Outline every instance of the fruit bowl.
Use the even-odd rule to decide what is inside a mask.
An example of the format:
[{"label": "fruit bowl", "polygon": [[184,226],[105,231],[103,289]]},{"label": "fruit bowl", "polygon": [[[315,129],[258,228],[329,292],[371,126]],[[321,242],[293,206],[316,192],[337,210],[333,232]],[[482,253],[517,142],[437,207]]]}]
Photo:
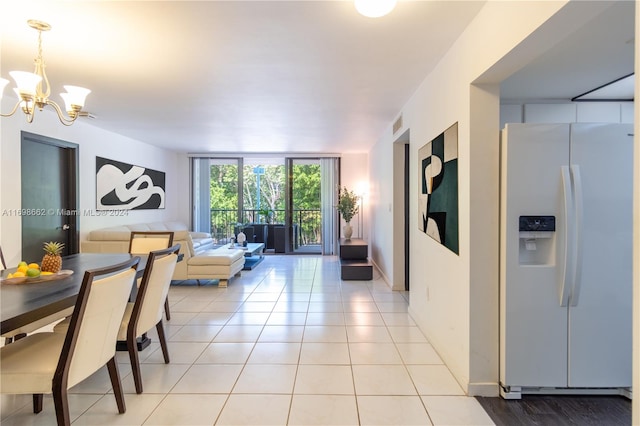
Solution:
[{"label": "fruit bowl", "polygon": [[0,284],[20,284],[35,283],[53,280],[60,279],[67,277],[73,274],[75,272],[72,270],[60,270],[59,272],[48,275],[42,275],[35,277],[18,277],[10,278],[0,277]]}]

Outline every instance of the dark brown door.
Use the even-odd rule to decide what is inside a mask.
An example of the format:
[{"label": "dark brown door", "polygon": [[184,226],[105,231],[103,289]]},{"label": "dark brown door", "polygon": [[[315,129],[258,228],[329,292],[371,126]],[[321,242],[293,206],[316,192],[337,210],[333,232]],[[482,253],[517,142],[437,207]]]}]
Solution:
[{"label": "dark brown door", "polygon": [[77,194],[78,145],[22,131],[21,146],[21,198],[22,240],[22,260],[29,262],[40,262],[44,253],[42,248],[44,242],[53,241],[62,242],[66,245],[63,255],[78,253],[78,226],[79,216]]}]

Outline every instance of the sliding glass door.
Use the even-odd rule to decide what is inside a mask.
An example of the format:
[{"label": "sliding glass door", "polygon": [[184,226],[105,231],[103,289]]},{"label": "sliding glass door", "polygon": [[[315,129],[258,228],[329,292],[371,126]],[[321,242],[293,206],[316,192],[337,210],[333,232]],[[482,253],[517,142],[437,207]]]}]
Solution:
[{"label": "sliding glass door", "polygon": [[264,243],[266,253],[312,253],[335,254],[331,248],[335,240],[333,220],[335,215],[335,192],[334,183],[337,179],[337,160],[329,158],[244,157],[240,158],[194,158],[192,162],[193,214],[194,230],[211,233],[217,245],[227,244],[242,228],[250,241]]},{"label": "sliding glass door", "polygon": [[243,203],[241,209],[242,223],[250,241],[265,244],[265,252],[286,253],[284,238],[285,202],[286,198],[285,185],[285,162],[283,158],[245,158],[243,169]]},{"label": "sliding glass door", "polygon": [[311,158],[288,158],[290,183],[289,188],[289,194],[291,202],[289,227],[292,239],[291,251],[301,253],[321,253],[322,241],[321,187],[320,160]]}]

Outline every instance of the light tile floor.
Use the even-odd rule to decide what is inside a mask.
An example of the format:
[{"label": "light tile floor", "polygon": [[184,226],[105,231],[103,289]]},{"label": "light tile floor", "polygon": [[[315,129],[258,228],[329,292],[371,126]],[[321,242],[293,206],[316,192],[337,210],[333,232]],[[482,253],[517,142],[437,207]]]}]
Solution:
[{"label": "light tile floor", "polygon": [[[171,363],[164,364],[155,333],[149,333],[154,343],[141,353],[144,394],[135,394],[127,353],[118,353],[118,362],[125,392],[127,412],[118,414],[105,368],[70,390],[71,415],[74,425],[433,425],[485,425],[493,423],[477,401],[466,395],[408,313],[407,293],[393,292],[380,278],[369,281],[341,281],[337,257],[307,256],[268,256],[254,271],[245,271],[225,289],[212,285],[196,286],[195,282],[172,286],[169,294],[172,319],[166,323]],[[1,395],[0,420],[3,425],[52,425],[56,422],[51,396],[45,397],[43,413],[33,415],[30,395]]]}]

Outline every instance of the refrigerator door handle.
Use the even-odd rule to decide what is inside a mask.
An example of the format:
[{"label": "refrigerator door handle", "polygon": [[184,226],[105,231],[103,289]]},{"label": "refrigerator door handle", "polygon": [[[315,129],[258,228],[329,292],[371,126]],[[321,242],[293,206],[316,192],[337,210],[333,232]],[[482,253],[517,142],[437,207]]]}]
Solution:
[{"label": "refrigerator door handle", "polygon": [[565,307],[568,305],[569,296],[573,281],[573,270],[572,266],[573,252],[573,227],[570,223],[574,216],[574,208],[572,192],[572,187],[570,170],[568,166],[561,166],[562,185],[564,201],[564,225],[565,230],[564,235],[565,241],[563,253],[563,259],[562,264],[563,272],[560,276],[559,289],[559,300],[560,306]]},{"label": "refrigerator door handle", "polygon": [[573,270],[573,284],[570,296],[570,306],[577,306],[579,298],[581,286],[582,256],[582,240],[583,218],[583,189],[579,165],[571,165],[570,168],[574,192],[575,222],[574,247],[574,256],[572,268]]}]

